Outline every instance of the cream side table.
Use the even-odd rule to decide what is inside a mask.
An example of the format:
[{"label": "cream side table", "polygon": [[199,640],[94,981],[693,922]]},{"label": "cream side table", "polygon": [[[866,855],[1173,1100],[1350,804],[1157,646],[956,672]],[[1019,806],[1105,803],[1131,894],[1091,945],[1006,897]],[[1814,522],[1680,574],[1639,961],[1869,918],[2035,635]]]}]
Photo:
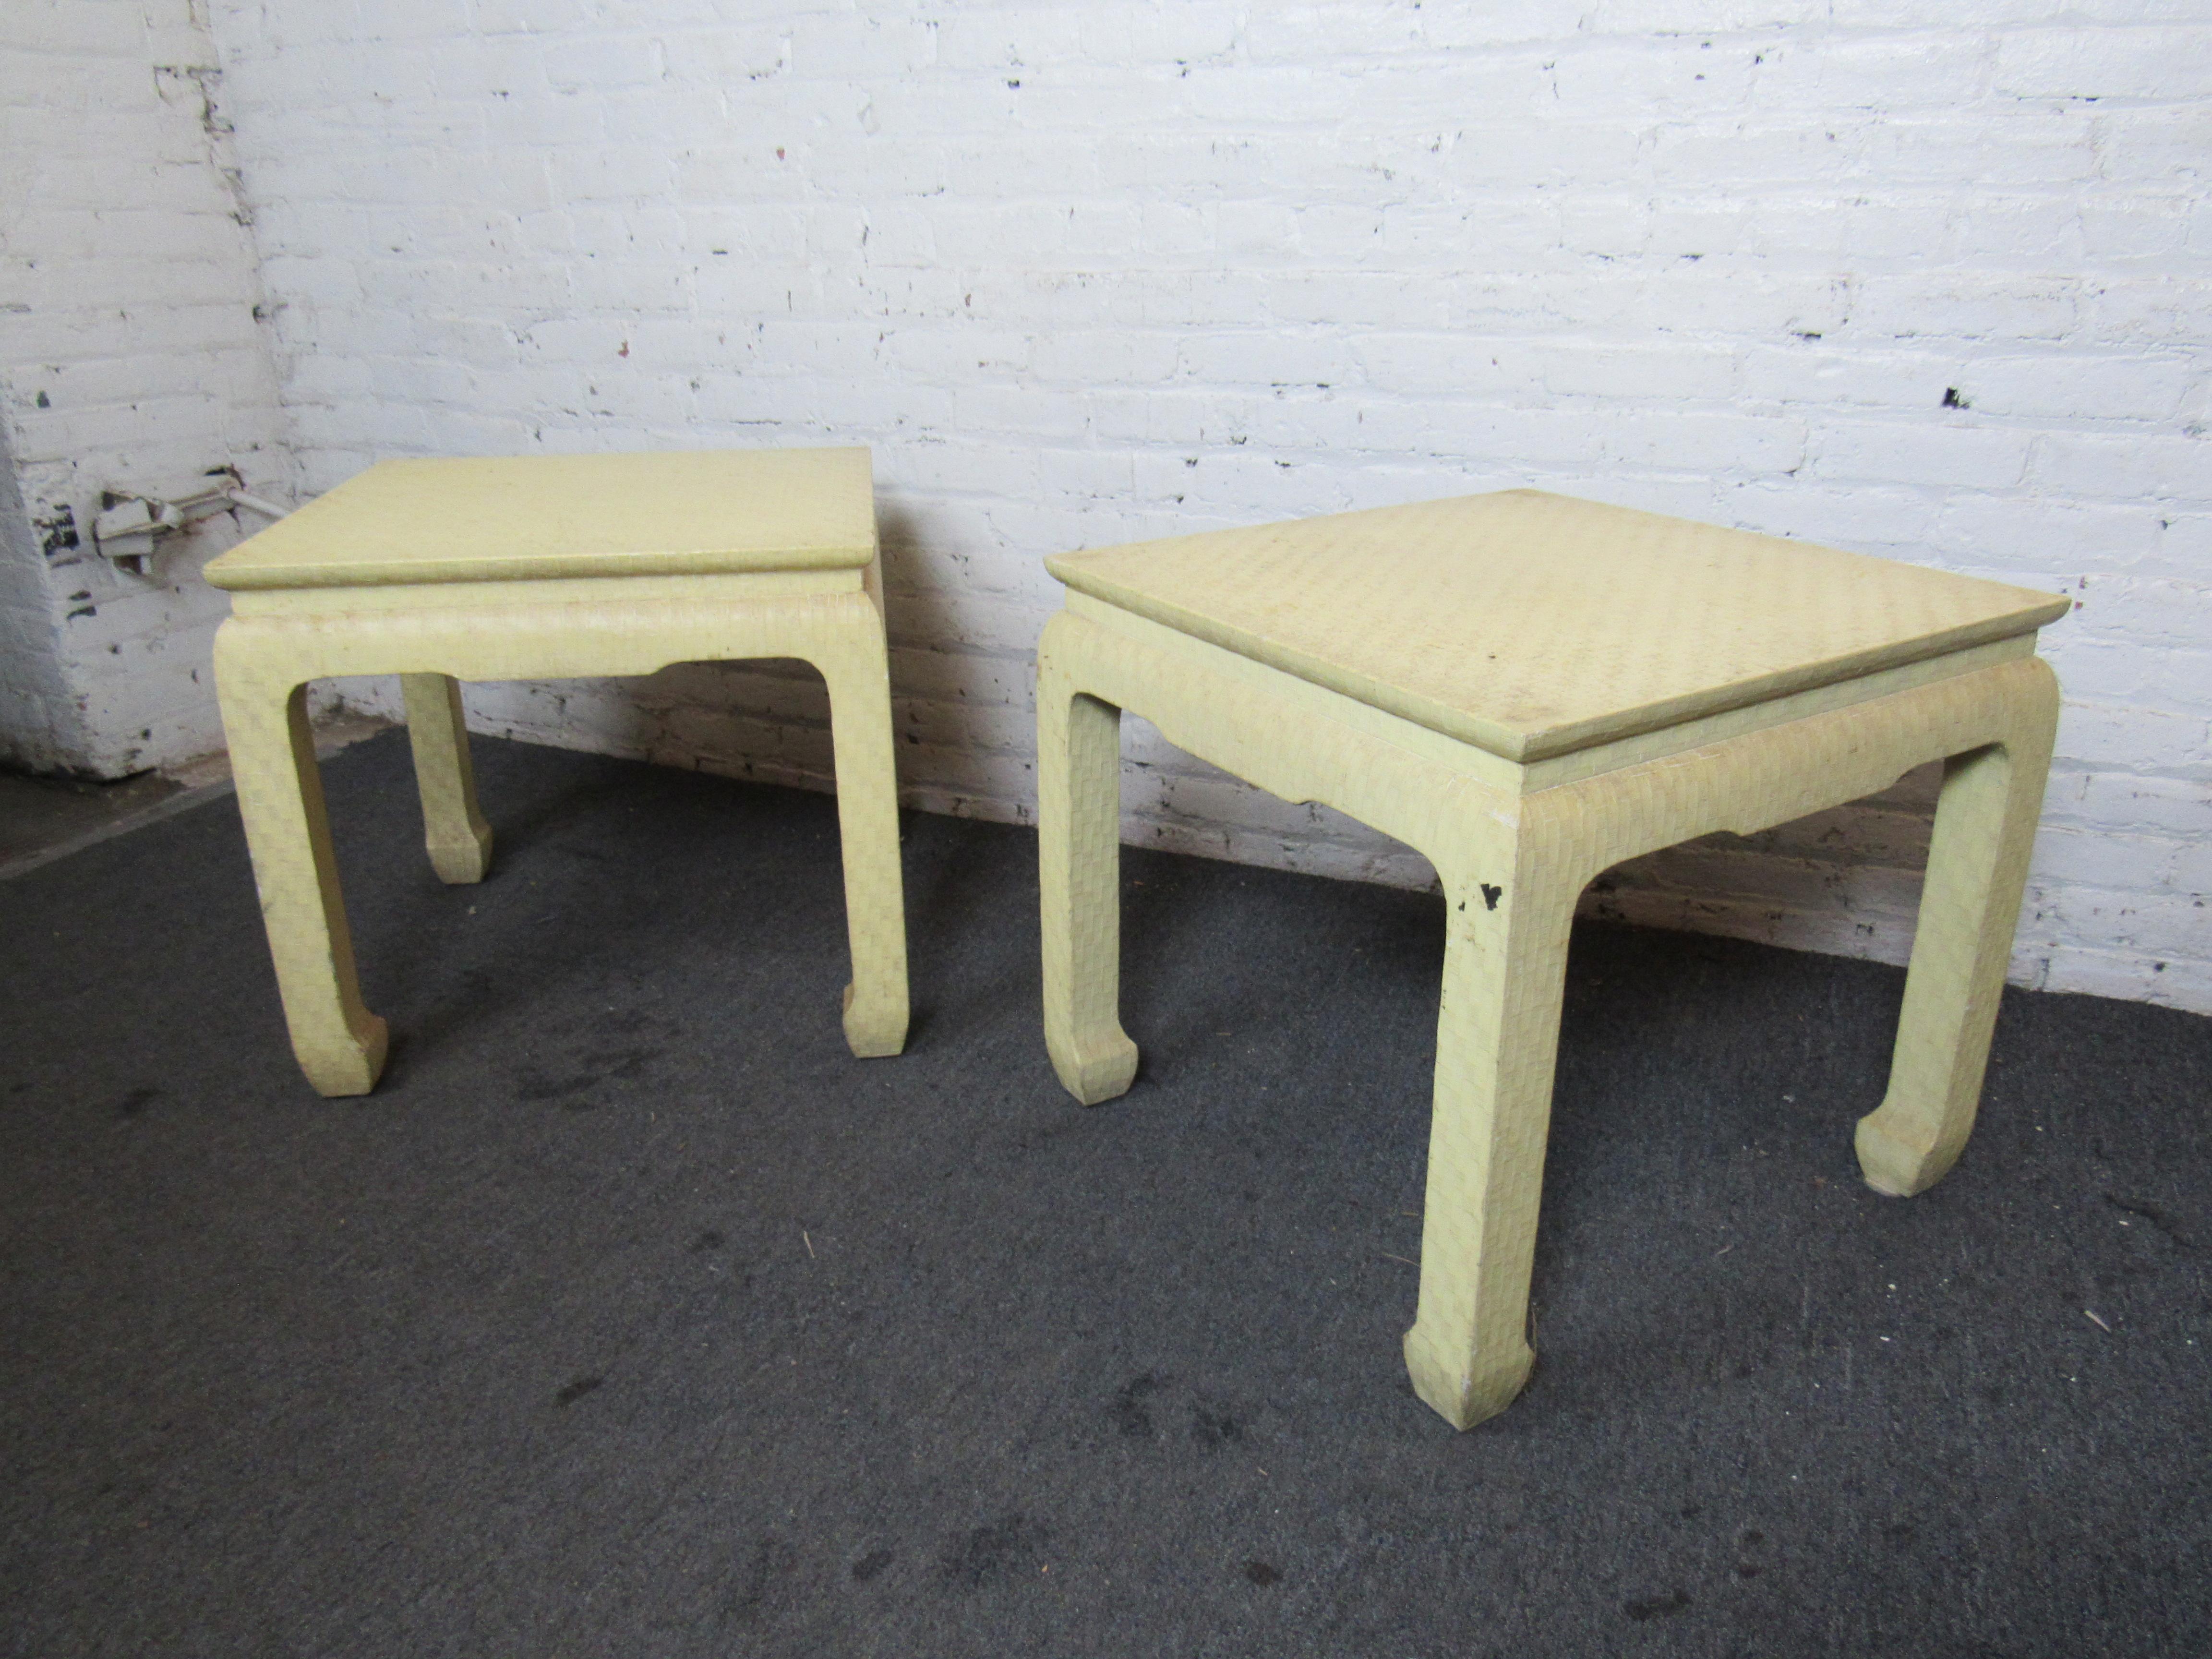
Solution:
[{"label": "cream side table", "polygon": [[1947,762],[1887,1095],[1856,1130],[1864,1177],[1884,1194],[1914,1194],[1939,1180],[1960,1154],[1973,1120],[2053,744],[2057,686],[2034,650],[2037,629],[2066,612],[2065,599],[1875,558],[1525,490],[1061,555],[1047,564],[1071,592],[1039,647],[1038,720],[1045,1026],[1054,1069],[1079,1101],[1095,1104],[1129,1088],[1138,1053],[1118,1021],[1118,714],[1135,710],[1180,746],[1293,802],[1323,801],[1425,853],[1440,875],[1448,915],[1418,1309],[1404,1353],[1419,1396],[1461,1429],[1503,1410],[1528,1377],[1527,1306],[1571,919],[1583,886],[1619,861],[1717,830],[1747,834],[1881,790],[1923,762]]},{"label": "cream side table", "polygon": [[266,927],[295,1054],[312,1085],[326,1097],[364,1094],[375,1085],[386,1051],[386,1025],[362,1001],[305,706],[305,683],[325,676],[400,675],[430,856],[445,882],[477,882],[488,868],[492,835],[476,803],[457,680],[645,675],[675,662],[788,656],[812,663],[829,684],[853,978],[845,993],[844,1032],[857,1055],[893,1055],[903,1048],[908,1007],[893,746],[869,453],[850,448],[395,461],[379,464],[209,563],[207,578],[234,596],[214,647],[218,693]]}]

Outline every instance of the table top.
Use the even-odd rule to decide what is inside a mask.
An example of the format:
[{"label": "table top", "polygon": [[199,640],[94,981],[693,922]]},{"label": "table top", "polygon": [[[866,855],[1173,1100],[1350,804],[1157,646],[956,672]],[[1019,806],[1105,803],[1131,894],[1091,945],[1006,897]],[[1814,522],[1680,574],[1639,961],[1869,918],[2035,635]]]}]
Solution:
[{"label": "table top", "polygon": [[1046,562],[1068,587],[1518,762],[1536,760],[2032,631],[2068,612],[2067,599],[1872,556],[1531,490],[1515,490],[1063,554]]},{"label": "table top", "polygon": [[376,465],[209,562],[204,574],[216,587],[256,590],[341,586],[854,568],[868,565],[877,548],[869,451],[854,447],[391,460]]}]

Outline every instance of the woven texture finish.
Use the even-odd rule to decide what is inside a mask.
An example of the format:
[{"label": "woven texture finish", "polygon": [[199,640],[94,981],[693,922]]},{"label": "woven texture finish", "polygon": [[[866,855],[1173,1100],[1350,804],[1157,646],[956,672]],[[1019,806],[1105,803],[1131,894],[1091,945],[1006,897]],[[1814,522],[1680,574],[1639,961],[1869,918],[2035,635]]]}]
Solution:
[{"label": "woven texture finish", "polygon": [[[570,476],[568,460],[387,464],[282,523],[295,566],[263,560],[224,571],[235,586],[242,568],[259,584],[218,631],[214,653],[218,694],[274,964],[295,1054],[312,1086],[329,1097],[368,1093],[386,1058],[386,1025],[363,1004],[305,706],[304,684],[317,678],[383,673],[401,676],[432,866],[448,884],[481,881],[490,867],[493,833],[477,804],[457,681],[647,675],[674,662],[789,657],[811,663],[829,689],[853,974],[843,1006],[848,1042],[857,1055],[900,1053],[908,1023],[905,934],[886,649],[873,561],[872,496],[866,450],[606,457]],[[623,559],[665,558],[674,531],[687,522],[697,539],[716,521],[763,538],[771,526],[836,527],[868,557],[838,592],[794,592],[787,577],[823,544],[704,553],[687,575],[650,563],[625,580]],[[436,536],[369,567],[358,561],[397,525],[436,526]],[[530,522],[546,532],[537,562],[556,567],[531,580],[521,531]],[[488,556],[472,557],[462,530],[490,526]],[[290,567],[314,573],[287,588],[271,576]],[[633,519],[644,528],[626,544],[620,527]],[[655,486],[689,479],[687,488],[654,495]],[[745,492],[747,477],[763,483],[757,503]],[[546,484],[531,506],[525,484]]]},{"label": "woven texture finish", "polygon": [[1061,555],[1046,562],[1070,587],[1513,760],[1535,760],[2033,630],[2067,612],[2065,599],[1839,550],[1533,491],[1516,490]]},{"label": "woven texture finish", "polygon": [[866,568],[876,549],[869,452],[858,448],[392,460],[377,465],[209,563],[205,574],[214,586],[235,590],[621,575],[698,574]]},{"label": "woven texture finish", "polygon": [[1903,565],[1521,491],[1054,559],[1073,592],[1040,642],[1037,702],[1042,969],[1046,1043],[1063,1085],[1087,1104],[1116,1097],[1135,1081],[1140,1055],[1119,1017],[1118,720],[1125,709],[1147,717],[1168,740],[1289,801],[1330,805],[1424,853],[1443,886],[1447,918],[1418,1307],[1404,1349],[1415,1393],[1462,1429],[1505,1408],[1529,1376],[1528,1298],[1570,927],[1580,890],[1619,861],[1719,830],[1747,834],[1874,793],[1926,761],[1947,763],[1887,1093],[1855,1138],[1868,1183],[1899,1197],[1925,1190],[1953,1166],[1971,1133],[2052,747],[2058,696],[2032,634],[2068,603]]}]

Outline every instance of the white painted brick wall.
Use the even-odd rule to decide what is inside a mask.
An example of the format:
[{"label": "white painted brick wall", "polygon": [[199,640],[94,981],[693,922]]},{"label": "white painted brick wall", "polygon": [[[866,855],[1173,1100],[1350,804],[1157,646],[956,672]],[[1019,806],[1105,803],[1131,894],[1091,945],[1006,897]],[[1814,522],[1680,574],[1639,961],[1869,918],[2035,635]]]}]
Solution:
[{"label": "white painted brick wall", "polygon": [[[310,489],[387,455],[864,441],[878,458],[907,795],[919,805],[1019,821],[1030,809],[1030,651],[1056,595],[1037,561],[1055,549],[1526,483],[2073,592],[2081,608],[2047,637],[2069,700],[2014,975],[2025,982],[2212,1008],[2206,833],[2212,826],[2212,475],[2206,442],[2212,35],[2203,6],[2164,1],[1597,0],[1500,3],[716,3],[218,0],[215,22],[276,315],[290,432]],[[1750,839],[1720,837],[1614,872],[1590,902],[1604,913],[1897,959],[1905,950],[1930,799],[1922,775],[1875,802]],[[642,684],[486,687],[471,696],[486,730],[819,787],[830,768],[820,688],[795,672],[688,667]],[[1419,884],[1420,860],[1330,813],[1271,802],[1136,729],[1127,745],[1133,840],[1334,874]]]},{"label": "white painted brick wall", "polygon": [[0,512],[14,520],[0,545],[0,755],[19,764],[112,778],[222,748],[209,665],[212,633],[228,607],[198,577],[198,567],[240,533],[230,515],[164,543],[148,575],[131,575],[94,552],[89,530],[104,489],[174,496],[203,489],[207,469],[235,465],[255,491],[282,496],[293,487],[271,354],[255,313],[261,298],[256,258],[236,182],[205,13],[189,0],[12,0],[0,13],[0,416],[11,476]]},{"label": "white painted brick wall", "polygon": [[78,730],[76,712],[62,678],[56,627],[43,556],[20,494],[4,422],[0,422],[0,763],[47,771],[60,766],[71,735]]}]

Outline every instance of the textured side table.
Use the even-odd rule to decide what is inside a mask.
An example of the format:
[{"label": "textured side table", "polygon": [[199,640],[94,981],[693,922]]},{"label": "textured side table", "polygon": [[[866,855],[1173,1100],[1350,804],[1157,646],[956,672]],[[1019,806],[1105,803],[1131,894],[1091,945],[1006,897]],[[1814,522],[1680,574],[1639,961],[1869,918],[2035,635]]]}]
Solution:
[{"label": "textured side table", "polygon": [[1418,1310],[1404,1352],[1420,1397],[1462,1429],[1504,1408],[1528,1377],[1527,1307],[1571,920],[1580,890],[1614,863],[1717,830],[1747,834],[1881,790],[1922,763],[1947,762],[1887,1095],[1856,1132],[1865,1178],[1885,1194],[1917,1194],[1948,1171],[1971,1132],[2045,787],[2057,715],[2056,679],[2033,652],[2037,629],[2066,613],[2063,599],[1836,550],[1522,490],[1065,555],[1047,562],[1072,592],[1039,647],[1039,773],[1046,1038],[1061,1082],[1087,1104],[1129,1088],[1138,1053],[1118,1021],[1118,714],[1144,714],[1173,743],[1293,802],[1322,801],[1422,851],[1441,878],[1448,918]]},{"label": "textured side table", "polygon": [[908,1014],[894,757],[869,455],[864,448],[392,461],[374,467],[209,563],[208,580],[235,595],[215,644],[218,691],[267,931],[295,1053],[313,1086],[327,1097],[367,1093],[386,1055],[386,1025],[362,1003],[305,705],[305,684],[325,676],[401,675],[431,861],[446,882],[477,882],[488,869],[491,835],[476,804],[456,680],[644,675],[676,662],[791,656],[817,667],[830,690],[853,978],[845,995],[844,1030],[856,1054],[890,1055],[902,1049]]}]

